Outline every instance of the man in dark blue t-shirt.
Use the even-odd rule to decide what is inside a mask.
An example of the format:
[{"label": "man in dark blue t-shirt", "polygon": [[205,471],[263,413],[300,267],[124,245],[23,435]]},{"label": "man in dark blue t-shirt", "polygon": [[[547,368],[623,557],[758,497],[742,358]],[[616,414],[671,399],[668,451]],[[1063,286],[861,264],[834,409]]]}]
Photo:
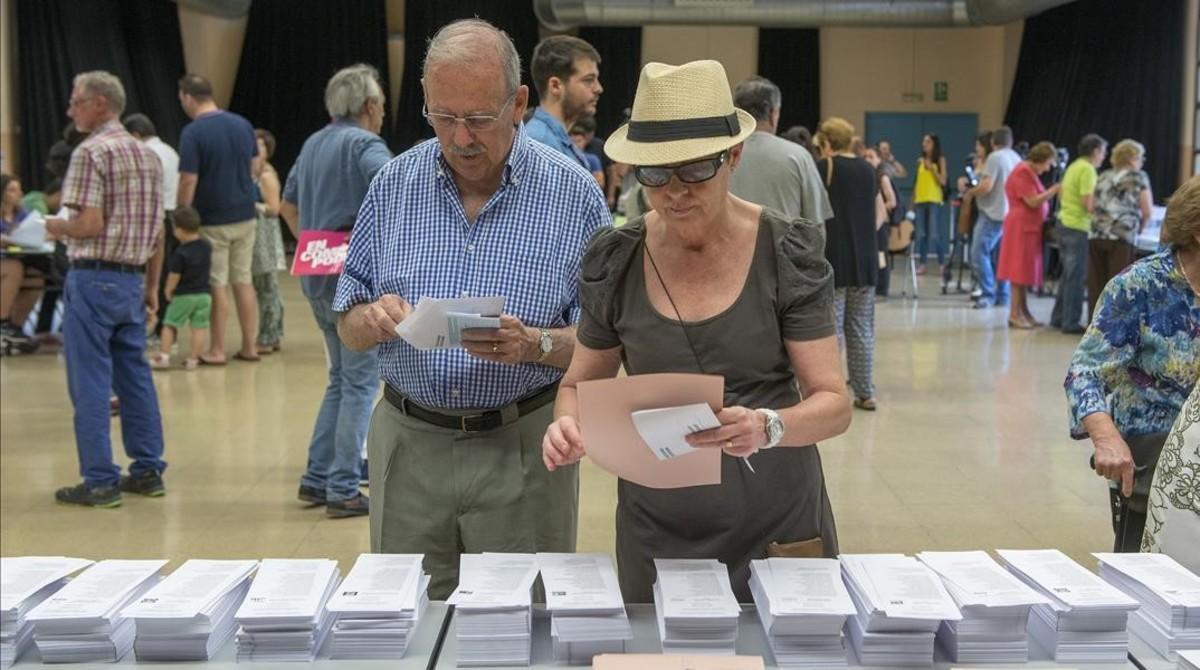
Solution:
[{"label": "man in dark blue t-shirt", "polygon": [[212,310],[210,348],[200,359],[203,364],[222,365],[226,362],[224,331],[229,309],[229,300],[225,286],[231,286],[237,310],[242,338],[241,348],[233,358],[256,362],[257,307],[251,272],[256,225],[256,190],[251,174],[251,163],[257,152],[257,142],[251,124],[241,116],[220,109],[213,100],[211,83],[200,75],[188,74],[179,80],[179,98],[184,111],[193,121],[184,127],[180,140],[178,207],[191,206],[200,213],[202,235],[212,246],[210,280],[212,292]]}]

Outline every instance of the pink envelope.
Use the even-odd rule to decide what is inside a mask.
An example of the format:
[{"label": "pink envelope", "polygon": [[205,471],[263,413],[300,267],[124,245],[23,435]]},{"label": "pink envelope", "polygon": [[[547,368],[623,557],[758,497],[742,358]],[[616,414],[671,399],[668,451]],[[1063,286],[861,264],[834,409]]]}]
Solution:
[{"label": "pink envelope", "polygon": [[578,383],[579,418],[586,454],[600,467],[621,478],[646,487],[662,489],[721,484],[721,449],[707,448],[664,461],[659,460],[642,439],[632,420],[633,411],[706,403],[716,412],[723,408],[724,381],[722,376],[674,373],[629,376]]},{"label": "pink envelope", "polygon": [[349,231],[314,231],[301,231],[298,241],[291,271],[293,276],[331,275],[341,274],[348,252]]}]

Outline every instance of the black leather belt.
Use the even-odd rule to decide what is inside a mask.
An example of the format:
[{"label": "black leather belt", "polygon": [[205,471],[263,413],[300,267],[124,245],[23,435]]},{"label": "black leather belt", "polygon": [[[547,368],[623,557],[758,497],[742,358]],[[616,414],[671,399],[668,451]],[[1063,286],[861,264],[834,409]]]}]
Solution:
[{"label": "black leather belt", "polygon": [[[502,410],[494,410],[472,415],[451,415],[435,412],[424,408],[409,399],[389,385],[385,385],[384,396],[389,403],[406,415],[436,426],[472,433],[489,431],[504,426],[505,422]],[[558,388],[557,381],[516,402],[517,414],[518,418],[544,407],[555,399]]]},{"label": "black leather belt", "polygon": [[109,271],[134,274],[141,274],[145,273],[146,265],[132,265],[101,260],[83,259],[72,261],[70,265],[71,269]]}]

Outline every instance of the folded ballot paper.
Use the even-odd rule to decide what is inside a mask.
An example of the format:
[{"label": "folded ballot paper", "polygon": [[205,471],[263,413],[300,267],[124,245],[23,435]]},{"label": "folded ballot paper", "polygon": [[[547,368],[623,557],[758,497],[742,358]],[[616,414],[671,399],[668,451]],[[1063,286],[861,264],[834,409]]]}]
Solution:
[{"label": "folded ballot paper", "polygon": [[256,560],[226,560],[190,559],[123,611],[123,616],[135,621],[137,634],[134,650],[138,661],[206,661],[234,637],[237,625],[234,615],[249,589],[249,581],[258,564]]},{"label": "folded ballot paper", "polygon": [[733,593],[726,566],[714,559],[655,559],[657,578],[653,588],[658,627],[664,654],[735,655],[739,618],[741,609]]},{"label": "folded ballot paper", "polygon": [[1148,553],[1129,554],[1095,553],[1095,557],[1099,559],[1099,573],[1100,577],[1140,603],[1140,608],[1129,615],[1128,628],[1166,658],[1174,658],[1176,653],[1183,650],[1200,650],[1200,578],[1167,555]]},{"label": "folded ballot paper", "polygon": [[943,621],[936,637],[952,661],[963,663],[1025,663],[1028,658],[1027,622],[1033,605],[1049,603],[1047,599],[1019,580],[982,551],[921,552],[916,557],[938,574],[962,615],[961,621]]},{"label": "folded ballot paper", "polygon": [[625,652],[627,641],[634,637],[620,591],[616,573],[610,557],[604,554],[580,554],[538,553],[537,558],[546,594],[546,608],[551,614],[551,640],[555,659],[573,664],[590,664],[596,654]]},{"label": "folded ballot paper", "polygon": [[333,617],[325,607],[340,579],[337,561],[325,559],[263,559],[244,600],[234,616],[239,626],[236,638],[238,661],[311,661],[315,659],[331,628]]},{"label": "folded ballot paper", "polygon": [[529,666],[531,661],[532,619],[531,591],[538,574],[538,560],[534,554],[513,554],[488,553],[484,554],[462,554],[460,561],[459,585],[447,600],[447,604],[456,606],[455,618],[457,651],[458,667],[489,666]]},{"label": "folded ballot paper", "polygon": [[134,621],[123,614],[125,608],[160,582],[160,569],[167,564],[166,560],[114,560],[100,561],[68,583],[28,613],[27,618],[33,625],[35,642],[44,663],[82,663],[117,662],[134,647],[135,631]]},{"label": "folded ballot paper", "polygon": [[26,619],[27,614],[34,608],[65,585],[70,575],[93,564],[92,560],[57,556],[45,557],[0,557],[0,667],[10,667],[33,643],[33,626]]},{"label": "folded ballot paper", "polygon": [[422,571],[423,554],[361,554],[345,579],[329,599],[326,607],[335,619],[333,625],[331,659],[402,659],[428,605],[427,590],[429,579]]},{"label": "folded ballot paper", "polygon": [[1128,614],[1138,608],[1137,602],[1057,550],[997,550],[998,555],[1012,573],[1048,600],[1047,604],[1034,605],[1028,624],[1028,631],[1032,640],[1052,654],[1056,662],[1083,663],[1123,662],[1127,655],[1128,639],[1126,628]]},{"label": "folded ballot paper", "polygon": [[771,558],[751,562],[750,590],[778,668],[839,667],[848,665],[842,640],[842,630],[848,617],[857,612],[842,579],[840,563],[835,559],[809,558]]},{"label": "folded ballot paper", "polygon": [[843,576],[857,613],[847,620],[846,631],[862,665],[901,666],[927,666],[933,663],[935,635],[943,621],[959,621],[962,617],[949,594],[936,574],[914,558],[898,554],[858,554],[840,556]]},{"label": "folded ballot paper", "polygon": [[425,297],[419,300],[413,312],[396,327],[396,334],[417,349],[453,349],[462,347],[462,330],[473,328],[500,328],[500,319],[505,301],[505,297],[463,298],[442,299]]}]

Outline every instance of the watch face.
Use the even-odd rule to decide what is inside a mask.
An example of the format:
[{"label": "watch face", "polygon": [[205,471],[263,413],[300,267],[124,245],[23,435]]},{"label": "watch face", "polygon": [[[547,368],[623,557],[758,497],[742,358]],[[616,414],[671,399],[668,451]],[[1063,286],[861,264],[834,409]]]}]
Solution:
[{"label": "watch face", "polygon": [[552,338],[548,332],[543,332],[541,336],[539,345],[542,353],[547,354],[552,351],[553,345]]}]

